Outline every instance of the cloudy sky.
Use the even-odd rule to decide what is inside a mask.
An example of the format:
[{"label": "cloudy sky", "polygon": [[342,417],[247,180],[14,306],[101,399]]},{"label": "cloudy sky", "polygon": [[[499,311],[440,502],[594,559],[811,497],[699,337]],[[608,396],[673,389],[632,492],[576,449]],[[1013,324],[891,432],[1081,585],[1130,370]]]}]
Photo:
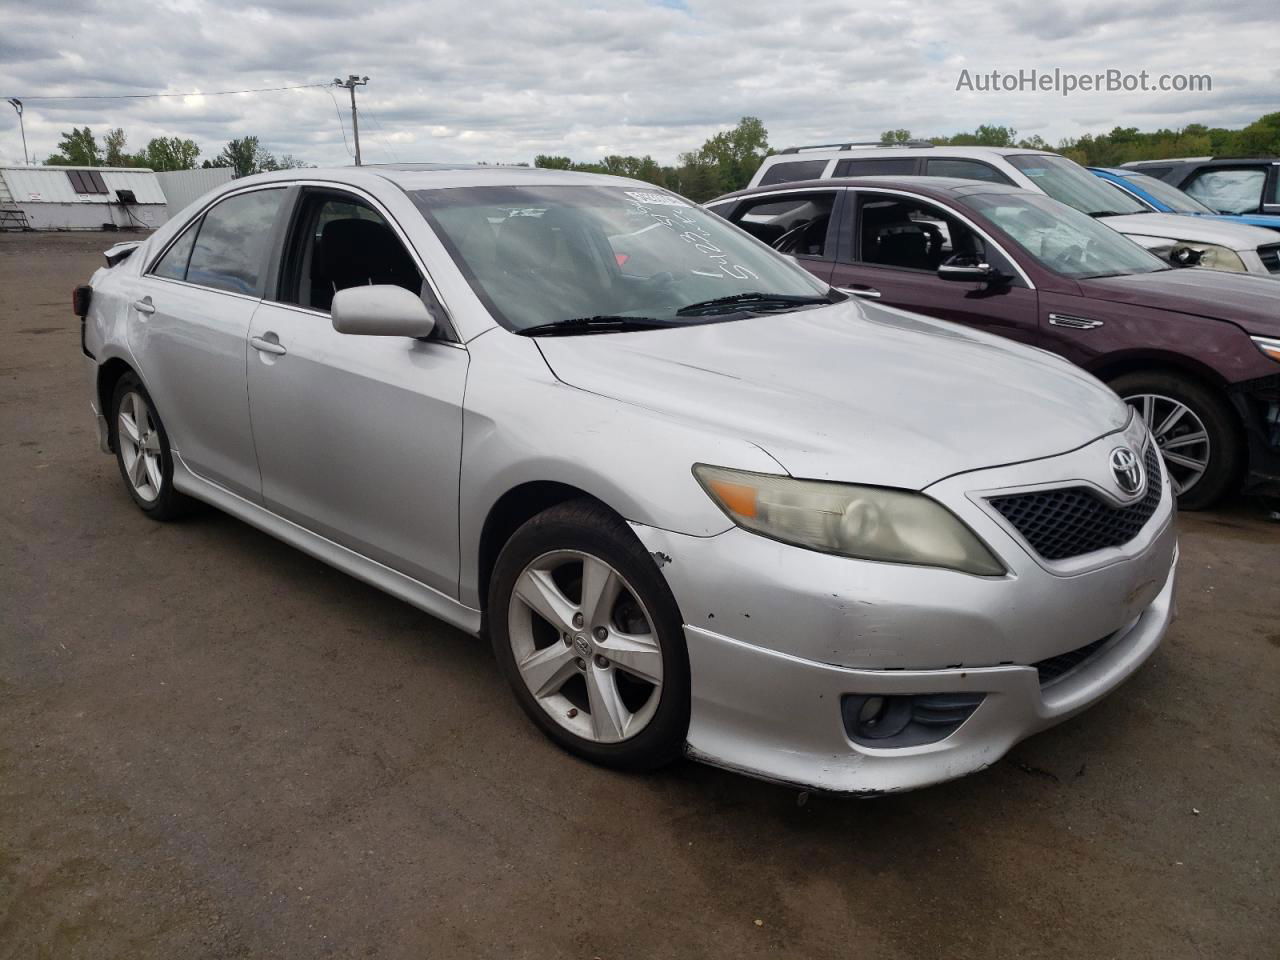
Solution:
[{"label": "cloudy sky", "polygon": [[[0,0],[0,97],[25,97],[27,142],[34,159],[53,151],[61,131],[88,124],[98,135],[122,125],[134,150],[158,134],[191,137],[209,157],[232,137],[255,133],[269,150],[321,164],[348,164],[346,92],[322,89],[145,100],[39,100],[35,97],[228,90],[321,82],[356,71],[372,78],[360,94],[365,161],[529,161],[538,153],[568,154],[584,161],[612,153],[650,154],[665,163],[746,114],[762,118],[774,145],[874,138],[885,128],[907,128],[917,135],[952,133],[990,121],[1056,140],[1121,125],[1151,129],[1199,122],[1236,127],[1280,106],[1280,38],[1273,0],[1139,0],[939,3],[728,0],[426,0],[146,0]],[[1022,69],[1211,74],[1212,93],[957,93],[959,72]],[[0,162],[22,162],[16,113],[0,102]]]}]

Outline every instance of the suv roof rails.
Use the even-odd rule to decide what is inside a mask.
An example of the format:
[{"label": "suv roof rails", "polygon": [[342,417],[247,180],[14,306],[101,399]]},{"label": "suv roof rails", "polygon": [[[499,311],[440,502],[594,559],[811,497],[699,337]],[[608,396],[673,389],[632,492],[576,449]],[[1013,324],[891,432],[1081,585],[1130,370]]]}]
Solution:
[{"label": "suv roof rails", "polygon": [[1214,157],[1206,156],[1198,156],[1194,157],[1174,157],[1159,159],[1138,160],[1125,162],[1119,165],[1125,167],[1132,167],[1144,164],[1173,163],[1186,162],[1203,162],[1215,159]]},{"label": "suv roof rails", "polygon": [[865,141],[797,146],[789,147],[780,151],[779,154],[795,154],[806,151],[821,150],[838,150],[843,151],[861,147],[911,148],[934,147],[932,142],[924,140],[912,140],[898,143],[886,143],[879,141]]}]

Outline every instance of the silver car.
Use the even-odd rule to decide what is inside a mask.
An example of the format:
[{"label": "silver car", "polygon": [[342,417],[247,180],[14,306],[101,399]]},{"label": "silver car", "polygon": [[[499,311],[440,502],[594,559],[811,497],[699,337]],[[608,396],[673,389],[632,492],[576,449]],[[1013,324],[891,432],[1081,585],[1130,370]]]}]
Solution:
[{"label": "silver car", "polygon": [[1091,705],[1131,675],[1157,647],[1172,617],[1176,544],[1171,487],[1145,426],[1099,381],[1047,353],[934,320],[847,298],[745,233],[661,188],[617,178],[523,168],[367,168],[283,172],[238,180],[194,205],[142,243],[117,246],[78,298],[87,383],[103,450],[115,453],[129,495],[147,516],[167,521],[198,500],[211,504],[470,633],[487,636],[522,708],[552,740],[582,757],[621,768],[647,769],[680,755],[804,788],[868,794],[918,787],[988,767],[1018,741]]}]

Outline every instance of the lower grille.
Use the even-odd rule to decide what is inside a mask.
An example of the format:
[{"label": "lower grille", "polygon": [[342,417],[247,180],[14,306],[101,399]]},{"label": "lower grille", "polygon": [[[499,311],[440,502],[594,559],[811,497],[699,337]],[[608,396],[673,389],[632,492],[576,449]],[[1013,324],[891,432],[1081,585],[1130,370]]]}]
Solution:
[{"label": "lower grille", "polygon": [[1157,452],[1152,444],[1143,456],[1148,480],[1146,495],[1138,502],[1118,508],[1106,502],[1088,487],[1072,487],[990,498],[989,502],[1018,532],[1038,554],[1048,560],[1064,560],[1105,548],[1120,546],[1132,540],[1151,517],[1159,503],[1163,491]]},{"label": "lower grille", "polygon": [[1115,634],[1110,634],[1102,638],[1084,646],[1032,664],[1038,672],[1041,688],[1049,686],[1096,655]]},{"label": "lower grille", "polygon": [[1280,273],[1280,245],[1259,247],[1257,251],[1264,267],[1271,273]]}]

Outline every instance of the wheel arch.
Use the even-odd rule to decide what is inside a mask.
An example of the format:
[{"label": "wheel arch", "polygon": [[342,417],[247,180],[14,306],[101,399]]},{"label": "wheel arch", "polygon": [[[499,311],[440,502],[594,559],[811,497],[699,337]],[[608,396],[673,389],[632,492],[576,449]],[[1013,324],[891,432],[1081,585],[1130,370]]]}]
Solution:
[{"label": "wheel arch", "polygon": [[108,423],[108,445],[110,452],[114,452],[115,442],[115,432],[111,422],[111,412],[110,408],[115,389],[120,379],[127,374],[138,376],[137,371],[126,361],[118,357],[111,357],[98,366],[96,387],[98,410]]},{"label": "wheel arch", "polygon": [[1108,383],[1121,375],[1140,372],[1162,373],[1189,377],[1225,395],[1227,382],[1213,367],[1186,355],[1167,351],[1150,350],[1146,351],[1129,351],[1107,356],[1104,360],[1088,366],[1088,371],[1096,377]]},{"label": "wheel arch", "polygon": [[540,480],[526,482],[510,489],[497,499],[488,511],[481,529],[477,559],[477,588],[482,610],[486,607],[490,580],[499,553],[519,527],[546,509],[571,500],[588,499],[614,510],[611,506],[582,488],[564,482]]}]

